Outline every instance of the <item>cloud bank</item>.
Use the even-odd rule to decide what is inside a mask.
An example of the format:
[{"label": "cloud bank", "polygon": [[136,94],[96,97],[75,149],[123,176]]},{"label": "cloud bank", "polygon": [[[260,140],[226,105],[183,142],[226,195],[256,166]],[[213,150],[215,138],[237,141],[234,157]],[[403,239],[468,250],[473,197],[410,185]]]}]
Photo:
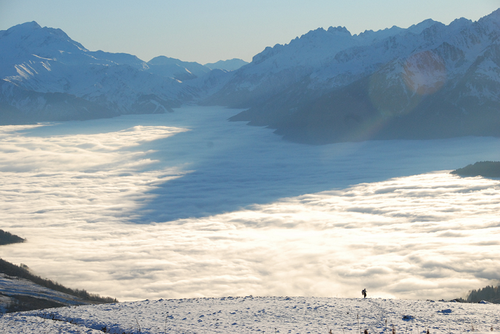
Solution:
[{"label": "cloud bank", "polygon": [[499,140],[494,138],[463,138],[427,141],[388,141],[335,144],[316,147],[283,142],[269,130],[225,121],[234,111],[215,108],[190,107],[179,109],[174,114],[130,116],[115,119],[30,126],[0,126],[0,209],[2,213],[2,228],[28,239],[28,243],[2,246],[2,257],[15,263],[25,263],[38,274],[68,285],[124,300],[236,295],[291,295],[357,297],[364,286],[372,296],[407,298],[450,298],[462,296],[467,290],[489,284],[500,277],[497,261],[500,227],[500,181],[480,178],[462,178],[448,174],[449,170],[480,160],[499,160]]}]

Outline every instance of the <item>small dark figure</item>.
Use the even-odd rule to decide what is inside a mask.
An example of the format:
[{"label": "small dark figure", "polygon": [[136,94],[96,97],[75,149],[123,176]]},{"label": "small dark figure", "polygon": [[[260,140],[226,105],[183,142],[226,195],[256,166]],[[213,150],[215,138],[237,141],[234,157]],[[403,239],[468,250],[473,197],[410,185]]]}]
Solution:
[{"label": "small dark figure", "polygon": [[368,330],[366,328],[364,331],[364,334],[368,334]]},{"label": "small dark figure", "polygon": [[367,290],[365,289],[363,289],[361,293],[362,293],[363,297],[366,298],[367,294]]}]

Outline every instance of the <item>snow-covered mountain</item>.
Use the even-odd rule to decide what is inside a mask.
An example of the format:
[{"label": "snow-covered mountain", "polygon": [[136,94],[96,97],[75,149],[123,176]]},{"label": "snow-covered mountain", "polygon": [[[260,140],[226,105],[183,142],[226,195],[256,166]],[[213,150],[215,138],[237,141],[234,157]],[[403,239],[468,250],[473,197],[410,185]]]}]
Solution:
[{"label": "snow-covered mountain", "polygon": [[447,25],[429,19],[406,29],[396,27],[353,35],[343,27],[313,30],[285,45],[277,44],[256,55],[250,64],[231,70],[242,65],[241,61],[234,60],[203,65],[161,56],[145,62],[132,55],[90,51],[58,29],[42,28],[34,22],[22,24],[0,32],[0,108],[0,124],[24,123],[28,121],[87,119],[133,113],[162,113],[187,102],[198,102],[204,105],[221,105],[248,109],[231,119],[275,128],[277,133],[290,140],[316,144],[351,140],[406,138],[419,139],[471,135],[500,135],[500,9],[475,22],[465,19],[458,19]]},{"label": "snow-covered mountain", "polygon": [[[395,27],[375,32],[369,31],[353,36],[345,27],[330,27],[327,31],[322,28],[311,31],[299,38],[296,38],[286,45],[277,44],[273,47],[268,47],[263,51],[255,56],[250,64],[236,71],[233,77],[223,89],[208,100],[218,104],[223,103],[233,106],[244,107],[249,107],[286,89],[314,73],[320,72],[319,69],[331,63],[337,53],[355,47],[371,45],[376,42],[400,33],[406,30]],[[431,20],[428,20],[411,27],[407,31],[418,33],[435,22]]]},{"label": "snow-covered mountain", "polygon": [[99,51],[92,52],[70,38],[61,29],[42,28],[35,21],[15,26],[5,31],[0,31],[0,103],[1,111],[0,124],[21,123],[32,121],[82,119],[114,116],[119,114],[140,113],[163,113],[196,96],[195,91],[184,86],[181,81],[192,79],[210,72],[209,68],[196,63],[189,63],[166,57],[157,57],[147,63],[132,55]]},{"label": "snow-covered mountain", "polygon": [[500,9],[476,22],[460,18],[447,25],[428,20],[407,29],[394,28],[352,36],[345,28],[319,29],[283,45],[268,48],[254,57],[252,63],[234,72],[231,80],[219,91],[208,99],[208,103],[250,108],[231,119],[249,122],[253,124],[270,126],[287,139],[310,143],[323,143],[350,140],[405,138],[434,138],[467,135],[500,135]]}]

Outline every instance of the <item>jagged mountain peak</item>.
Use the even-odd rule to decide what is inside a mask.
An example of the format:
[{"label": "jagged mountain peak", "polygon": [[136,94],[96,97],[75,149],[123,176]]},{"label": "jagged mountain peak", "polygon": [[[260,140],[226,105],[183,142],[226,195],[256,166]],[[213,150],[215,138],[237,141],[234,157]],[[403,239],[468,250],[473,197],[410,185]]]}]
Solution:
[{"label": "jagged mountain peak", "polygon": [[[253,58],[250,66],[259,66],[265,68],[263,71],[270,71],[274,72],[295,66],[314,67],[323,64],[333,57],[339,52],[352,48],[369,45],[400,34],[409,34],[418,35],[427,30],[430,38],[440,31],[445,25],[431,19],[427,19],[406,29],[394,26],[376,31],[368,30],[356,35],[351,34],[347,28],[340,26],[334,27],[330,27],[326,30],[322,28],[318,28],[292,40],[287,44],[277,44],[272,47],[267,47]],[[465,24],[467,22],[458,21],[454,25]],[[272,65],[270,69],[271,60],[272,58]],[[244,70],[248,70],[247,66]]]},{"label": "jagged mountain peak", "polygon": [[0,50],[9,50],[9,52],[0,52],[1,67],[10,66],[14,63],[24,62],[29,60],[36,56],[49,59],[60,57],[62,53],[74,53],[89,52],[84,46],[70,38],[65,32],[60,29],[41,27],[37,22],[33,21],[14,26],[4,31],[0,31]]},{"label": "jagged mountain peak", "polygon": [[29,43],[31,46],[43,49],[60,48],[69,51],[67,47],[80,50],[88,50],[77,42],[71,39],[63,30],[56,28],[42,27],[35,21],[31,21],[11,27],[7,30],[0,32],[0,39],[5,43],[19,43],[21,42],[25,44]]},{"label": "jagged mountain peak", "polygon": [[477,21],[477,24],[488,27],[492,30],[496,29],[500,29],[500,8],[490,14],[483,17]]},{"label": "jagged mountain peak", "polygon": [[6,30],[0,31],[0,36],[7,35],[15,33],[20,34],[28,34],[32,32],[33,30],[44,29],[35,21],[30,21],[13,26]]},{"label": "jagged mountain peak", "polygon": [[336,27],[330,27],[326,30],[321,27],[314,30],[311,30],[307,33],[303,35],[292,40],[289,44],[293,44],[299,41],[322,42],[326,42],[329,40],[339,38],[349,38],[353,36],[346,28],[341,26]]},{"label": "jagged mountain peak", "polygon": [[415,34],[419,34],[424,30],[436,24],[442,25],[442,23],[433,20],[429,18],[429,19],[424,20],[419,23],[412,25],[406,29],[406,30]]},{"label": "jagged mountain peak", "polygon": [[378,35],[384,35],[384,36],[397,34],[398,33],[404,30],[404,29],[394,25],[392,27],[379,30],[376,31],[372,30],[365,30],[364,32],[360,33],[356,36],[363,38],[364,37]]},{"label": "jagged mountain peak", "polygon": [[500,20],[500,8],[497,9],[491,13],[487,15],[486,15],[479,20],[486,18],[497,18],[495,19]]},{"label": "jagged mountain peak", "polygon": [[[326,30],[323,28],[318,28],[292,40],[287,44],[277,44],[272,47],[267,47],[260,53],[254,56],[250,65],[258,65],[265,62],[262,66],[266,67],[265,71],[279,71],[289,67],[298,65],[306,67],[315,66],[322,61],[325,57],[330,56],[336,52],[356,44],[356,38],[344,27],[331,27]],[[267,59],[273,59],[274,63],[272,70],[268,68],[270,64],[266,64]],[[284,57],[289,59],[283,62]],[[275,60],[280,57],[282,60]]]},{"label": "jagged mountain peak", "polygon": [[7,29],[12,31],[14,30],[21,29],[25,30],[42,29],[42,28],[36,21],[33,21],[29,22],[25,22]]},{"label": "jagged mountain peak", "polygon": [[327,31],[329,33],[341,34],[340,35],[346,34],[350,36],[351,36],[351,34],[347,29],[346,27],[342,26],[339,26],[335,27],[329,27]]},{"label": "jagged mountain peak", "polygon": [[449,25],[449,26],[453,28],[457,27],[459,28],[466,27],[472,23],[472,21],[463,17],[462,18],[458,18],[452,21]]}]

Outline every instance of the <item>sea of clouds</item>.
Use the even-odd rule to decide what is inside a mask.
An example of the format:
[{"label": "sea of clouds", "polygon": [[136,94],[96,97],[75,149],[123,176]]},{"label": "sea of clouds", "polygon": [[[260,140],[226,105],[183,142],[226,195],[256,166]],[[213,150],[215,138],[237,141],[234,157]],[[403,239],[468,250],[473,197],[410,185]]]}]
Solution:
[{"label": "sea of clouds", "polygon": [[239,111],[212,107],[185,107],[165,115],[137,115],[93,121],[0,127],[0,198],[1,228],[28,239],[27,243],[3,246],[1,257],[16,264],[25,263],[36,273],[69,286],[125,300],[238,295],[285,295],[359,297],[361,288],[367,288],[370,296],[406,298],[454,298],[499,279],[498,252],[500,244],[500,181],[491,179],[457,177],[448,171],[482,160],[500,160],[500,138],[474,137],[420,141],[374,141],[313,146],[284,142],[269,129],[225,121]]}]

